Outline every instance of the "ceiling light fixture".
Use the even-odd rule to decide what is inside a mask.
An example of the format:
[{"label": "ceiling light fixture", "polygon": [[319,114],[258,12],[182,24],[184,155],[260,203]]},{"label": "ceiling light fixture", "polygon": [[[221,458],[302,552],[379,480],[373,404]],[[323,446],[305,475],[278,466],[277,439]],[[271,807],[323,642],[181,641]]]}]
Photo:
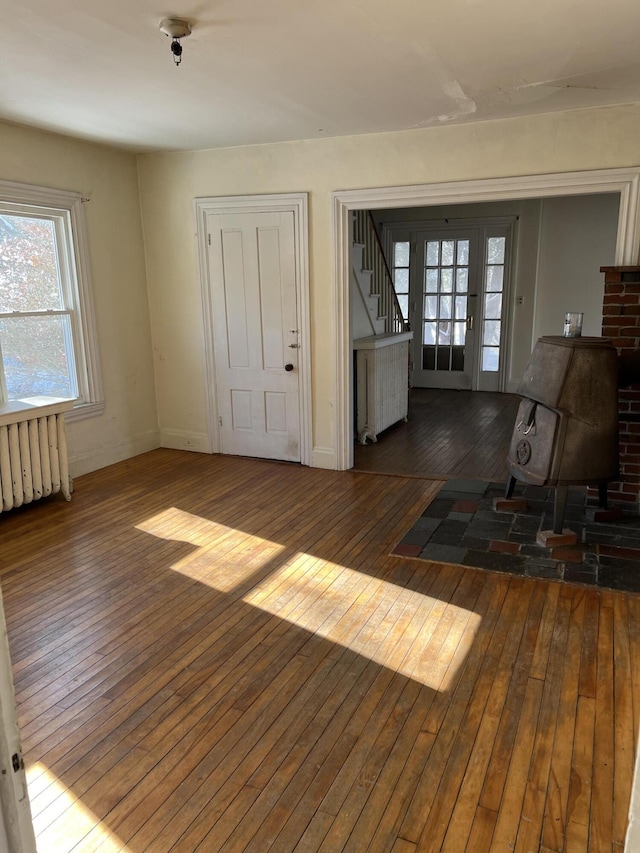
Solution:
[{"label": "ceiling light fixture", "polygon": [[175,65],[178,66],[181,62],[183,48],[181,44],[180,39],[187,37],[191,34],[191,25],[188,20],[172,17],[167,17],[161,21],[159,27],[162,32],[172,39],[171,46],[171,51],[173,55]]}]

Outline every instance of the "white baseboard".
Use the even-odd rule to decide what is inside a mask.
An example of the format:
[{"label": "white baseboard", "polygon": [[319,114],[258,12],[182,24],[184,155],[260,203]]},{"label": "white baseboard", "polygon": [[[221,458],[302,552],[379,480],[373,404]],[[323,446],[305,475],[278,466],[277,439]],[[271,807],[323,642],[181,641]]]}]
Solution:
[{"label": "white baseboard", "polygon": [[78,477],[85,474],[155,449],[160,446],[159,431],[154,429],[136,436],[132,436],[118,444],[111,444],[103,448],[97,448],[81,453],[74,453],[71,442],[69,446],[69,469],[72,477]]},{"label": "white baseboard", "polygon": [[204,433],[200,433],[188,431],[162,429],[160,432],[160,446],[165,448],[206,453],[212,452],[208,435]]},{"label": "white baseboard", "polygon": [[331,448],[319,447],[317,446],[313,448],[311,458],[311,467],[333,470],[337,470],[337,460],[335,451]]}]

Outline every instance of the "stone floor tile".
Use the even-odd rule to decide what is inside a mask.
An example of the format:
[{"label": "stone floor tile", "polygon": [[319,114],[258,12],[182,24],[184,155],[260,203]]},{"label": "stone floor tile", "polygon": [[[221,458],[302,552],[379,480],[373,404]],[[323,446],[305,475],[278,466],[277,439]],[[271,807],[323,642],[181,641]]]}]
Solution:
[{"label": "stone floor tile", "polygon": [[458,565],[463,565],[465,556],[467,552],[465,548],[450,546],[443,544],[437,544],[429,543],[420,553],[420,558],[436,562],[452,563]]}]

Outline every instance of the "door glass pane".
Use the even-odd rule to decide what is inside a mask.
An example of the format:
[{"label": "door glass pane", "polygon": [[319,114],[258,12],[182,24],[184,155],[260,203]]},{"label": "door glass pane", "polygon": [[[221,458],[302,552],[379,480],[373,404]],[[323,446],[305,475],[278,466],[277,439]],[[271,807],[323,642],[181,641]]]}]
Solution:
[{"label": "door glass pane", "polygon": [[435,345],[436,341],[436,322],[424,322],[423,345]]},{"label": "door glass pane", "polygon": [[454,341],[453,341],[455,345],[465,345],[466,329],[466,320],[464,323],[456,322],[454,325]]},{"label": "door glass pane", "polygon": [[485,311],[484,315],[486,319],[501,319],[502,301],[502,293],[485,293]]},{"label": "door glass pane", "polygon": [[397,268],[394,271],[394,282],[397,293],[398,292],[408,293],[409,289],[409,269]]},{"label": "door glass pane", "polygon": [[453,289],[453,269],[441,269],[441,291],[450,293]]},{"label": "door glass pane", "polygon": [[484,322],[483,339],[483,344],[486,345],[499,346],[500,342],[500,329],[501,325],[500,321],[494,321],[490,320]]},{"label": "door glass pane", "polygon": [[439,319],[451,319],[451,303],[452,297],[448,295],[440,295],[440,308]]},{"label": "door glass pane", "polygon": [[66,315],[4,318],[0,322],[0,335],[8,398],[15,401],[25,397],[42,395],[71,398],[77,397],[77,392],[71,346],[70,318]]},{"label": "door glass pane", "polygon": [[440,347],[437,349],[436,366],[437,369],[443,371],[448,371],[450,368],[450,350],[448,347],[444,348]]},{"label": "door glass pane", "polygon": [[486,269],[486,290],[493,292],[501,292],[503,289],[503,275],[504,267],[502,266],[489,265]]},{"label": "door glass pane", "polygon": [[454,261],[454,254],[455,240],[443,240],[442,243],[442,259],[441,266],[452,266]]},{"label": "door glass pane", "polygon": [[425,296],[425,302],[424,319],[428,320],[433,319],[433,320],[437,319],[437,304],[438,296]]},{"label": "door glass pane", "polygon": [[469,250],[470,240],[457,240],[457,265],[469,265]]},{"label": "door glass pane", "polygon": [[464,347],[460,346],[455,346],[452,348],[451,371],[464,371]]},{"label": "door glass pane", "polygon": [[497,372],[499,367],[499,349],[496,347],[482,347],[482,370],[489,372]]},{"label": "door glass pane", "polygon": [[438,345],[448,347],[451,342],[451,322],[438,322]]},{"label": "door glass pane", "polygon": [[425,288],[426,292],[435,293],[438,291],[438,269],[427,269],[425,275]]},{"label": "door glass pane", "polygon": [[439,248],[440,244],[439,241],[427,242],[426,255],[426,266],[438,266],[439,262]]},{"label": "door glass pane", "polygon": [[505,237],[491,237],[487,239],[487,264],[504,264],[505,260]]},{"label": "door glass pane", "polygon": [[467,300],[466,296],[456,296],[455,301],[455,318],[459,320],[464,318],[466,321],[467,313]]},{"label": "door glass pane", "polygon": [[398,302],[400,306],[400,310],[405,318],[408,316],[409,296],[406,294],[398,294],[397,299],[398,297]]},{"label": "door glass pane", "polygon": [[396,242],[394,245],[394,267],[409,267],[409,254],[410,246],[409,242]]},{"label": "door glass pane", "polygon": [[468,288],[468,268],[458,268],[456,271],[456,290],[459,292],[467,292]]}]

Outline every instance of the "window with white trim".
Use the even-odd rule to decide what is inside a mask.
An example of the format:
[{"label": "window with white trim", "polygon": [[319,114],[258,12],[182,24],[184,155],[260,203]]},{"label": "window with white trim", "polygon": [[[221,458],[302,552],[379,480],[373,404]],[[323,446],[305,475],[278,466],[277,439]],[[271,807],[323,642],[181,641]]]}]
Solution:
[{"label": "window with white trim", "polygon": [[80,194],[0,182],[0,402],[39,396],[73,398],[75,402],[70,418],[100,413],[103,409],[96,335],[92,304],[83,203]]}]

